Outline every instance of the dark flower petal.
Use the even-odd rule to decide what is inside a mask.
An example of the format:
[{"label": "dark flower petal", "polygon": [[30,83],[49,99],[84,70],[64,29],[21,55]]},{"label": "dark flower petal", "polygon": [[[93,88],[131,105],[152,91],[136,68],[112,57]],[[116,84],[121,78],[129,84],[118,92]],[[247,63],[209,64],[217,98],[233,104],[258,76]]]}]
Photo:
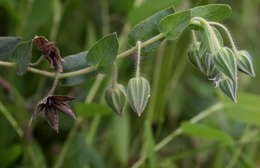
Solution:
[{"label": "dark flower petal", "polygon": [[38,104],[34,112],[29,121],[29,126],[31,126],[32,121],[37,117],[44,108],[44,105],[42,104]]},{"label": "dark flower petal", "polygon": [[57,95],[53,95],[55,96],[50,96],[52,97],[57,101],[64,102],[73,100],[76,98],[69,96],[65,96]]},{"label": "dark flower petal", "polygon": [[54,105],[56,109],[69,116],[73,118],[74,119],[76,119],[76,117],[72,110],[71,109],[68,104],[62,103],[58,103]]},{"label": "dark flower petal", "polygon": [[46,119],[51,127],[58,133],[59,129],[58,131],[59,128],[57,127],[59,127],[58,114],[56,110],[54,109],[56,108],[50,107],[45,110],[45,115]]}]

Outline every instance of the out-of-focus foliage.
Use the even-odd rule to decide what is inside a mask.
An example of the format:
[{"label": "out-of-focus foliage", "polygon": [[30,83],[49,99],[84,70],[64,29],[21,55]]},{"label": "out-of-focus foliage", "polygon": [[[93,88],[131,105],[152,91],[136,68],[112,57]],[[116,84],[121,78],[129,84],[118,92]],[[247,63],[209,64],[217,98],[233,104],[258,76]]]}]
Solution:
[{"label": "out-of-focus foliage", "polygon": [[[0,0],[0,36],[7,36],[20,37],[24,40],[32,39],[36,35],[44,35],[51,41],[55,41],[56,45],[60,49],[62,57],[68,56],[63,64],[65,73],[77,70],[80,65],[75,65],[70,57],[76,57],[81,61],[83,69],[88,54],[98,54],[106,52],[108,57],[90,61],[91,65],[97,65],[101,68],[109,69],[118,51],[122,51],[134,46],[137,40],[147,40],[161,31],[181,37],[174,41],[164,41],[155,44],[143,51],[141,76],[146,77],[151,83],[151,97],[146,109],[139,119],[128,105],[121,118],[115,114],[104,103],[104,90],[111,85],[111,74],[101,78],[96,72],[78,77],[63,79],[57,91],[58,94],[68,93],[77,99],[70,104],[81,123],[77,124],[67,116],[60,115],[60,133],[56,134],[40,116],[34,123],[31,129],[26,125],[40,98],[46,95],[48,90],[51,86],[52,79],[26,72],[23,77],[17,76],[16,72],[23,73],[28,60],[16,58],[18,65],[17,69],[9,68],[0,66],[0,83],[3,79],[10,84],[10,89],[0,86],[0,101],[2,105],[0,109],[0,167],[16,167],[43,168],[47,167],[62,168],[96,168],[131,167],[141,156],[147,156],[147,161],[143,163],[141,167],[183,168],[198,167],[210,167],[214,168],[231,167],[260,167],[260,142],[259,126],[260,120],[260,55],[259,45],[260,41],[260,0],[106,0]],[[166,19],[174,20],[170,15],[173,10],[179,12],[199,5],[228,3],[232,9],[232,14],[228,17],[229,13],[228,8],[222,8],[214,12],[222,14],[221,21],[225,16],[224,24],[229,28],[239,50],[247,49],[253,59],[256,77],[252,79],[244,74],[239,74],[238,104],[235,104],[219,93],[206,78],[187,61],[187,50],[189,43],[189,34],[183,29],[173,32],[174,25],[164,25],[164,20],[159,22],[161,18],[169,15]],[[126,86],[134,72],[136,56],[133,54],[119,61],[118,81]],[[217,111],[199,123],[193,124],[186,121],[215,104],[221,104]],[[182,129],[183,135],[177,137],[159,151],[155,150],[156,146],[163,138],[172,133],[177,127]],[[107,47],[107,51],[91,48],[97,41],[109,37],[110,41],[104,42]],[[4,54],[0,53],[1,61],[8,60],[15,47],[10,47]],[[200,8],[195,8],[196,10],[186,13],[183,20],[197,15]],[[33,49],[32,60],[37,60],[41,55],[37,49]],[[10,38],[10,46],[16,46],[19,38]],[[115,48],[109,46],[115,42],[115,38],[119,38],[119,46]],[[46,68],[47,61],[36,68]],[[23,133],[17,133],[16,126],[20,127]],[[209,13],[204,13],[205,17],[211,17]],[[0,49],[5,48],[2,44],[0,39]],[[117,32],[118,37],[113,34],[107,35],[113,32]],[[153,15],[159,11],[163,12],[159,15]],[[157,18],[153,23],[149,18]],[[229,37],[222,36],[225,42]],[[160,24],[160,29],[155,28]]]}]

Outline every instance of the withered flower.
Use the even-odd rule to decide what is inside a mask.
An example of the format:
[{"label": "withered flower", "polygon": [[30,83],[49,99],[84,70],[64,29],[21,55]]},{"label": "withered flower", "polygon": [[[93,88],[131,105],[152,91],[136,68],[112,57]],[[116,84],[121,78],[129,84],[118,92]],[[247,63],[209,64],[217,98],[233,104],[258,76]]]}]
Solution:
[{"label": "withered flower", "polygon": [[58,71],[58,72],[62,72],[63,70],[61,62],[62,61],[64,60],[61,57],[59,49],[56,47],[54,42],[49,42],[46,38],[42,36],[37,36],[37,34],[34,38],[34,40],[36,43],[36,45],[41,51],[45,57],[49,62],[52,68],[56,67]]},{"label": "withered flower", "polygon": [[74,113],[72,111],[70,107],[66,102],[69,101],[73,100],[74,98],[69,96],[65,96],[51,95],[53,96],[48,96],[43,99],[37,106],[34,113],[31,117],[29,123],[29,127],[31,124],[33,119],[35,119],[43,110],[46,119],[51,127],[58,133],[59,123],[57,110],[73,118],[74,119],[76,119],[76,117]]}]

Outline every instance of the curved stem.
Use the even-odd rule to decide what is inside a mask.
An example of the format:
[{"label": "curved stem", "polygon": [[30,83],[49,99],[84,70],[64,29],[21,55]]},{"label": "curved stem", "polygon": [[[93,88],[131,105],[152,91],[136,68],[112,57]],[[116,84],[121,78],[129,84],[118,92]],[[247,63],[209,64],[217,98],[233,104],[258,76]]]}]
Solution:
[{"label": "curved stem", "polygon": [[238,51],[238,49],[236,47],[230,32],[225,26],[219,23],[215,22],[209,22],[209,24],[218,26],[223,29],[226,33],[229,39],[231,45],[234,52],[237,53]]},{"label": "curved stem", "polygon": [[[91,66],[89,67],[75,71],[72,72],[62,73],[59,75],[59,79],[72,77],[75,76],[81,75],[95,71],[97,69],[95,66]],[[51,72],[38,69],[37,68],[27,67],[27,71],[28,71],[41,75],[48,77],[50,77],[54,78],[56,74],[55,72]],[[161,33],[146,41],[141,44],[141,48],[149,45],[163,38],[164,36],[165,35]],[[136,46],[118,55],[116,60],[123,58],[124,58],[129,55],[134,53],[137,49],[137,46]],[[0,66],[11,67],[15,67],[16,65],[15,63],[11,62],[0,61]]]},{"label": "curved stem", "polygon": [[195,17],[191,19],[194,21],[195,20],[199,21],[204,25],[203,28],[205,30],[207,37],[209,41],[210,48],[212,53],[216,53],[218,50],[219,48],[220,50],[221,46],[218,40],[214,31],[210,25],[208,21],[203,18],[199,17]]},{"label": "curved stem", "polygon": [[31,66],[37,66],[38,65],[44,60],[45,56],[43,54],[36,62],[28,64]]},{"label": "curved stem", "polygon": [[56,74],[55,79],[52,86],[51,90],[50,90],[48,95],[53,95],[58,84],[59,80],[59,73],[57,70]]},{"label": "curved stem", "polygon": [[138,47],[137,56],[137,64],[136,73],[136,77],[139,78],[140,76],[140,67],[141,53],[141,41],[137,41],[137,49]]},{"label": "curved stem", "polygon": [[[194,117],[189,121],[189,122],[193,124],[198,122],[204,119],[213,113],[219,110],[223,107],[223,104],[219,103],[216,104],[211,106]],[[160,142],[154,147],[154,151],[157,152],[161,150],[164,147],[176,137],[182,134],[183,132],[182,128],[180,127],[179,127],[171,133]],[[147,155],[143,155],[132,167],[133,168],[137,168],[141,166],[143,164],[147,157]]]}]

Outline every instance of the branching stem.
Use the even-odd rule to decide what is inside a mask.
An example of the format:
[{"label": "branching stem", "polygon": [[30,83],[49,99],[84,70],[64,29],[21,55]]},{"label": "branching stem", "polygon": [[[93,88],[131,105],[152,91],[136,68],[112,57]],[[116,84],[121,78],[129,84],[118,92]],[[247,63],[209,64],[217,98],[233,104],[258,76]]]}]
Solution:
[{"label": "branching stem", "polygon": [[137,45],[136,43],[137,47],[137,50],[138,48],[137,53],[137,64],[136,73],[136,77],[139,78],[140,76],[140,67],[141,53],[141,41],[137,41]]}]

